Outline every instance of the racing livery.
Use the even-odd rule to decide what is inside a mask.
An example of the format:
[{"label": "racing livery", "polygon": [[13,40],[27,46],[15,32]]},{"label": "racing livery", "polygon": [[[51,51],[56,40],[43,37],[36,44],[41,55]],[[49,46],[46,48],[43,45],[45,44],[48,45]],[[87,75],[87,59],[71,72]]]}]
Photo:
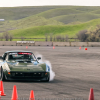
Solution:
[{"label": "racing livery", "polygon": [[0,76],[2,81],[9,80],[33,80],[44,81],[48,82],[50,78],[50,68],[46,63],[42,62],[40,64],[39,60],[41,59],[40,57],[36,58],[34,54],[30,51],[7,51],[7,53],[6,51],[0,59]]}]

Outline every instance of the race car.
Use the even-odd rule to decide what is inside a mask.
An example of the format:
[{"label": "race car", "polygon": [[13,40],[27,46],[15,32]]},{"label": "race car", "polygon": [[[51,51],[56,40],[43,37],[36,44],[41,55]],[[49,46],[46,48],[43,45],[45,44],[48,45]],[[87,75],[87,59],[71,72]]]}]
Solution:
[{"label": "race car", "polygon": [[48,82],[50,78],[50,68],[46,63],[42,62],[40,64],[39,59],[40,61],[41,57],[37,57],[37,59],[34,54],[30,51],[21,51],[17,50],[19,51],[8,51],[3,54],[4,55],[0,57],[0,76],[2,81],[11,80],[31,80],[44,81]]}]

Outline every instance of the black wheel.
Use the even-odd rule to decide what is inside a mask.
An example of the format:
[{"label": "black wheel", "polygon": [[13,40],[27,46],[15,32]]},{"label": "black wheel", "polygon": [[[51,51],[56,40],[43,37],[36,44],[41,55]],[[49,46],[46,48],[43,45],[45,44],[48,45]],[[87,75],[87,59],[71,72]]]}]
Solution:
[{"label": "black wheel", "polygon": [[47,77],[45,81],[45,82],[49,82],[50,77]]},{"label": "black wheel", "polygon": [[1,81],[6,81],[4,72],[3,71],[2,66],[1,68]]},{"label": "black wheel", "polygon": [[49,82],[49,77],[46,77],[46,80],[41,80],[41,82]]}]

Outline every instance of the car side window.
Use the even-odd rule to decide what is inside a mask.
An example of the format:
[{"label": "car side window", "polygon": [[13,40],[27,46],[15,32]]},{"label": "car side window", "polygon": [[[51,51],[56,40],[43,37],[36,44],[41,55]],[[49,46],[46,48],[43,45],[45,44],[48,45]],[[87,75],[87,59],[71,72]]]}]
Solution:
[{"label": "car side window", "polygon": [[6,52],[3,56],[3,60],[5,60],[7,56],[7,54]]}]

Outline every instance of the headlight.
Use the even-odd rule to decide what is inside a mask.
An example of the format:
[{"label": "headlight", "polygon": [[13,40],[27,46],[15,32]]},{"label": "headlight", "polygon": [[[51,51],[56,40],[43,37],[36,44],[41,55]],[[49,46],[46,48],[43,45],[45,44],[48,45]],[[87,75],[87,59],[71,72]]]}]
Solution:
[{"label": "headlight", "polygon": [[46,66],[46,71],[49,72],[50,72],[50,68],[47,64]]}]

